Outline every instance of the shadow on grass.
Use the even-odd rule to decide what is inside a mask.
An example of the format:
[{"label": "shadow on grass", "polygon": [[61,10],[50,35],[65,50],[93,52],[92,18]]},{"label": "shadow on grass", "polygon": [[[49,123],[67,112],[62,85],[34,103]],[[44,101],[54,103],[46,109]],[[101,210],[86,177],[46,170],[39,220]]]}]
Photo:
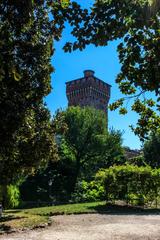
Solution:
[{"label": "shadow on grass", "polygon": [[7,216],[2,216],[0,219],[0,223],[7,222],[8,221],[20,219],[24,218],[26,217],[19,216],[9,215],[5,215]]},{"label": "shadow on grass", "polygon": [[4,232],[7,233],[9,233],[11,231],[11,227],[4,224],[0,224],[0,234]]},{"label": "shadow on grass", "polygon": [[146,209],[141,207],[137,207],[125,205],[121,206],[122,205],[112,204],[108,204],[104,205],[101,205],[93,207],[88,207],[88,209],[93,209],[98,213],[102,214],[115,215],[160,215],[160,209]]},{"label": "shadow on grass", "polygon": [[17,213],[21,212],[21,210],[6,210],[5,213],[7,214],[11,214],[14,213],[12,214]]}]

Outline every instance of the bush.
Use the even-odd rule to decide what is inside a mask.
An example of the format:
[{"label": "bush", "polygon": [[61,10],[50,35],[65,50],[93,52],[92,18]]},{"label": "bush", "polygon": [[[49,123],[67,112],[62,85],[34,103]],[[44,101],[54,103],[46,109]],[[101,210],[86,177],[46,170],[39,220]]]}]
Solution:
[{"label": "bush", "polygon": [[19,188],[15,185],[8,185],[7,188],[7,208],[14,208],[19,206],[20,200],[20,193]]},{"label": "bush", "polygon": [[139,155],[139,156],[134,157],[127,160],[127,164],[130,165],[134,165],[139,167],[143,166],[144,167],[148,165],[145,161],[144,156],[143,155]]},{"label": "bush", "polygon": [[100,170],[96,175],[96,178],[100,180],[104,183],[105,188],[106,192],[106,201],[124,200],[128,203],[130,203],[136,205],[142,205],[150,203],[157,202],[159,191],[160,193],[160,169],[153,170],[151,167],[140,167],[131,165],[128,165],[124,166],[114,166],[107,169]]},{"label": "bush", "polygon": [[72,195],[72,201],[77,202],[91,202],[103,200],[105,199],[105,192],[104,187],[101,183],[100,181],[96,181],[96,180],[89,182],[87,182],[83,180],[77,184],[75,192]]}]

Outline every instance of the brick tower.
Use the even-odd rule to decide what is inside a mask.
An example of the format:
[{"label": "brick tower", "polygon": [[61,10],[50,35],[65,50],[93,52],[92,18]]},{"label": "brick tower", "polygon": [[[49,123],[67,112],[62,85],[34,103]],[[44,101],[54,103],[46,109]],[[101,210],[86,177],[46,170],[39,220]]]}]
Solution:
[{"label": "brick tower", "polygon": [[97,109],[102,110],[108,115],[108,104],[110,97],[110,93],[111,85],[108,84],[94,76],[94,71],[90,70],[85,70],[84,73],[84,77],[74,80],[67,82],[66,83],[66,93],[68,101],[68,106],[80,106],[82,107],[87,106],[91,106]]}]

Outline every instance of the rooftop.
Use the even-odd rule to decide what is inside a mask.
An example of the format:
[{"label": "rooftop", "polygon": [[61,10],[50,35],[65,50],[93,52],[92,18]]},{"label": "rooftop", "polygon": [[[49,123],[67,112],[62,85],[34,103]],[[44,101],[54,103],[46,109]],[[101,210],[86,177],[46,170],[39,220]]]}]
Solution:
[{"label": "rooftop", "polygon": [[76,83],[75,84],[82,80],[84,80],[86,78],[90,77],[94,78],[97,82],[100,82],[104,85],[109,85],[107,86],[111,87],[111,85],[98,78],[94,75],[96,73],[92,70],[84,70],[84,77],[79,78],[74,80],[68,81],[65,83],[69,85],[70,84]]}]

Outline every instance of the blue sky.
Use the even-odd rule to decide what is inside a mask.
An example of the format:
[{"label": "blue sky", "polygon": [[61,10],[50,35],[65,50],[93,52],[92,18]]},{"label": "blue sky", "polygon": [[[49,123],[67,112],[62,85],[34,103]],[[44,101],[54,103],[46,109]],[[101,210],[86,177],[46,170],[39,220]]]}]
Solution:
[{"label": "blue sky", "polygon": [[[76,79],[83,76],[83,71],[87,69],[95,70],[95,76],[112,85],[110,103],[122,96],[115,81],[116,76],[119,71],[120,67],[118,60],[116,49],[117,43],[116,41],[112,42],[106,47],[99,47],[89,46],[83,51],[77,51],[70,53],[64,53],[62,49],[66,41],[70,41],[72,38],[69,33],[69,27],[66,27],[66,29],[61,40],[61,41],[55,43],[54,48],[55,46],[56,51],[53,57],[52,62],[56,72],[52,74],[52,92],[47,96],[46,101],[52,115],[59,108],[65,109],[67,106],[67,102],[65,90],[65,82],[71,80]],[[123,145],[128,146],[133,149],[140,148],[141,144],[138,138],[132,132],[128,126],[132,124],[135,125],[137,118],[136,114],[130,111],[127,115],[123,116],[119,115],[118,111],[113,112],[109,111],[109,128],[113,127],[114,129],[118,129],[124,131],[123,136]],[[92,0],[85,1],[83,0],[79,0],[79,2],[83,2],[83,7],[88,7],[88,5],[92,3]]]}]

